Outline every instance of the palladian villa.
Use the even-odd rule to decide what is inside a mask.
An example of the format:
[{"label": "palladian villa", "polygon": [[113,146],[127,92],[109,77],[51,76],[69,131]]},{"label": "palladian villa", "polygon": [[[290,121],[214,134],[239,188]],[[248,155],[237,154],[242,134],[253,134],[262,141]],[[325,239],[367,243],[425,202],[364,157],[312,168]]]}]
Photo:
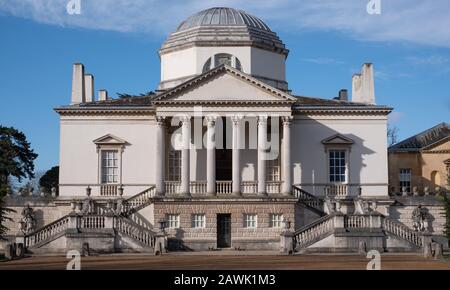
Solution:
[{"label": "palladian villa", "polygon": [[219,7],[198,12],[181,23],[160,47],[161,81],[148,95],[112,99],[104,89],[94,96],[94,78],[81,63],[74,64],[72,90],[55,110],[60,119],[60,167],[59,188],[55,188],[52,196],[34,197],[8,196],[8,205],[17,211],[10,225],[10,237],[31,253],[64,252],[71,249],[88,249],[98,252],[152,252],[192,250],[275,250],[291,253],[314,252],[349,252],[374,249],[381,251],[420,251],[434,242],[448,246],[443,230],[445,221],[436,191],[390,195],[388,172],[387,119],[393,108],[377,103],[374,79],[374,66],[367,62],[352,78],[352,91],[342,90],[329,98],[315,98],[296,94],[290,90],[286,70],[289,51],[279,36],[260,19],[241,10]]}]

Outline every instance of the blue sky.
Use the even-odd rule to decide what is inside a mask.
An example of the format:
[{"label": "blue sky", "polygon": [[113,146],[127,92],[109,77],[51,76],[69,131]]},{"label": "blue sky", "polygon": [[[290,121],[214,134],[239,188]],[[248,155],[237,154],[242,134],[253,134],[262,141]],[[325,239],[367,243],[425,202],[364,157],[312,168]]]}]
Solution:
[{"label": "blue sky", "polygon": [[399,129],[399,138],[405,138],[442,122],[450,122],[450,16],[450,1],[442,0],[427,1],[417,0],[382,0],[382,15],[368,15],[365,9],[368,0],[319,0],[237,1],[114,0],[81,1],[82,15],[68,15],[65,8],[68,0],[0,0],[0,125],[17,127],[26,134],[39,156],[36,163],[36,170],[44,170],[59,163],[59,130],[58,117],[52,108],[70,103],[71,65],[75,62],[85,63],[87,73],[94,73],[96,90],[105,88],[111,93],[142,93],[155,89],[159,80],[159,60],[157,51],[169,32],[174,31],[180,22],[196,11],[214,6],[226,6],[243,9],[263,19],[282,39],[290,50],[287,65],[287,76],[290,88],[297,94],[327,98],[335,97],[340,88],[351,88],[351,76],[359,71],[363,62],[373,62],[375,66],[377,103],[394,107],[395,111],[389,121]]}]

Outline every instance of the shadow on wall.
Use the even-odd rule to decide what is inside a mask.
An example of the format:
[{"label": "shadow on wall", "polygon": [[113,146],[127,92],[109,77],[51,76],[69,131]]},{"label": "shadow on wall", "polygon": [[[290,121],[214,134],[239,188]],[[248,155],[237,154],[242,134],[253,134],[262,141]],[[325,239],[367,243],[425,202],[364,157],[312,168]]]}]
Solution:
[{"label": "shadow on wall", "polygon": [[[325,193],[318,191],[320,187],[330,183],[330,178],[327,174],[329,170],[329,162],[327,149],[340,149],[347,150],[349,156],[346,156],[348,164],[348,184],[362,184],[361,174],[363,170],[367,165],[364,161],[364,156],[376,153],[375,151],[365,146],[365,140],[355,135],[337,131],[313,119],[307,119],[308,125],[306,126],[314,129],[314,135],[309,136],[310,140],[308,144],[309,149],[314,149],[320,156],[316,155],[314,160],[298,162],[299,160],[293,159],[294,180],[296,184],[299,179],[294,177],[300,173],[301,184],[308,184],[310,188],[314,187],[311,193],[320,195]],[[337,133],[352,140],[354,143],[350,145],[342,145],[336,144],[336,146],[323,144],[322,141],[327,138],[337,135]],[[305,148],[294,148],[294,150],[305,150]],[[318,186],[317,189],[313,184]],[[301,154],[296,156],[302,156]]]},{"label": "shadow on wall", "polygon": [[175,232],[174,236],[172,238],[168,238],[168,249],[172,251],[193,251],[193,249],[185,245],[183,240],[185,232],[183,229],[176,229]]}]

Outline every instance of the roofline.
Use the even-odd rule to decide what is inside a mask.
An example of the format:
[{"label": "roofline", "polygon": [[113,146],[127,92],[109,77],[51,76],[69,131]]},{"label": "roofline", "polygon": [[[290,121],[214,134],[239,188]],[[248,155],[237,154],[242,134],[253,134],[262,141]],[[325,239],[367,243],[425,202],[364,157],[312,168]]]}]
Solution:
[{"label": "roofline", "polygon": [[159,103],[164,102],[162,98],[169,96],[181,90],[187,86],[193,85],[197,82],[214,75],[224,70],[234,73],[235,75],[244,77],[254,83],[262,89],[270,92],[284,98],[284,100],[280,100],[280,102],[288,102],[294,104],[297,100],[297,98],[264,82],[261,81],[254,77],[225,64],[219,66],[188,80],[187,81],[167,90],[161,94],[156,96],[152,103]]},{"label": "roofline", "polygon": [[445,122],[443,122],[434,126],[419,133],[409,137],[389,147],[388,148],[389,151],[398,151],[398,152],[402,151],[406,152],[406,151],[410,152],[415,151],[419,151],[425,149],[423,148],[428,148],[432,145],[437,143],[446,138],[448,138],[448,136],[433,143],[426,146],[422,148],[396,148],[397,146],[410,140],[416,137],[434,129],[440,126],[449,126],[449,124]]},{"label": "roofline", "polygon": [[132,113],[136,114],[143,113],[154,113],[156,109],[152,106],[150,107],[148,106],[130,106],[126,107],[59,107],[52,109],[60,115],[77,115],[94,114],[109,113],[107,112],[114,113]]}]

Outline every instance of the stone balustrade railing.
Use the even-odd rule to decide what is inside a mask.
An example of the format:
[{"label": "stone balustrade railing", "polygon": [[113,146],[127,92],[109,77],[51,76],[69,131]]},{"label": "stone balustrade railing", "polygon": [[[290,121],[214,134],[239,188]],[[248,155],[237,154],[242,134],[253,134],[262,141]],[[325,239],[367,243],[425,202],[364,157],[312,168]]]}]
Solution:
[{"label": "stone balustrade railing", "polygon": [[191,194],[203,194],[207,193],[207,182],[205,181],[194,181],[190,182],[190,190]]},{"label": "stone balustrade railing", "polygon": [[320,213],[324,213],[324,201],[321,199],[303,190],[297,186],[293,186],[292,190],[294,195],[299,201],[301,203],[313,209],[314,209]]},{"label": "stone balustrade railing", "polygon": [[281,186],[283,182],[281,181],[267,181],[266,184],[266,192],[269,194],[277,194],[281,193]]},{"label": "stone balustrade railing", "polygon": [[105,222],[106,216],[104,215],[88,215],[84,216],[78,216],[77,219],[77,228],[80,229],[103,229],[106,227]]},{"label": "stone balustrade railing", "polygon": [[252,194],[257,194],[258,190],[258,186],[257,188],[258,182],[256,181],[243,181],[241,184],[241,190],[242,194],[249,194],[254,195]]},{"label": "stone balustrade railing", "polygon": [[104,215],[95,214],[91,215],[79,215],[72,213],[56,221],[41,228],[33,233],[24,236],[24,246],[27,248],[34,248],[44,244],[53,240],[68,230],[71,230],[75,233],[79,233],[84,231],[89,232],[103,231],[110,229],[115,229],[136,239],[140,242],[153,247],[155,234],[150,230],[136,224],[132,221],[120,216],[116,216],[108,214]]},{"label": "stone balustrade railing", "polygon": [[145,245],[153,248],[155,245],[155,233],[128,220],[124,218],[120,217],[114,217],[114,228],[118,231],[136,240]]},{"label": "stone balustrade railing", "polygon": [[344,227],[349,229],[354,228],[371,228],[372,226],[370,218],[370,216],[364,215],[348,215],[344,216]]},{"label": "stone balustrade railing", "polygon": [[217,194],[231,194],[232,192],[232,181],[216,181],[216,190]]},{"label": "stone balustrade railing", "polygon": [[382,226],[385,231],[390,233],[407,241],[419,247],[423,247],[423,239],[421,234],[411,229],[406,226],[394,221],[387,218],[384,218],[382,222]]},{"label": "stone balustrade railing", "polygon": [[51,223],[32,233],[24,236],[24,247],[32,247],[40,243],[65,231],[69,226],[70,221],[69,216],[65,216]]},{"label": "stone balustrade railing", "polygon": [[324,188],[325,190],[325,196],[334,197],[347,197],[349,194],[349,186],[346,184],[330,184]]},{"label": "stone balustrade railing", "polygon": [[115,196],[119,195],[119,188],[120,186],[116,184],[106,184],[104,185],[100,185],[100,195],[103,196],[107,197],[110,196]]},{"label": "stone balustrade railing", "polygon": [[165,193],[169,195],[174,194],[176,194],[180,192],[181,186],[181,182],[177,181],[166,181],[165,184]]},{"label": "stone balustrade railing", "polygon": [[298,248],[302,248],[306,247],[328,235],[333,233],[334,229],[334,217],[331,215],[327,215],[308,225],[294,232],[294,245]]},{"label": "stone balustrade railing", "polygon": [[144,191],[137,194],[125,200],[126,202],[125,201],[124,215],[128,215],[136,211],[137,211],[148,204],[148,203],[152,201],[150,200],[155,197],[156,193],[155,187],[153,186]]}]

